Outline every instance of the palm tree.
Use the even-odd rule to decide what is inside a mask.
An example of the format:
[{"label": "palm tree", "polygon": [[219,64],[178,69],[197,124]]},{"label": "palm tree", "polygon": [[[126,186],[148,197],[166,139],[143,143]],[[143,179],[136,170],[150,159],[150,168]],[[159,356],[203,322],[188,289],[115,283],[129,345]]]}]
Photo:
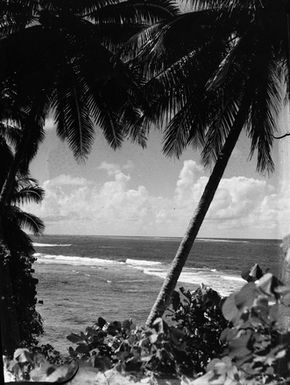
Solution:
[{"label": "palm tree", "polygon": [[[0,358],[5,353],[11,354],[18,345],[35,343],[35,337],[42,333],[42,319],[35,309],[36,299],[36,287],[37,281],[32,275],[32,265],[35,260],[33,256],[34,251],[31,240],[24,231],[24,227],[36,234],[40,234],[44,228],[42,221],[34,215],[27,213],[20,209],[19,204],[31,202],[39,203],[43,199],[44,191],[37,185],[37,181],[29,177],[27,161],[33,152],[31,150],[29,155],[18,163],[17,173],[9,187],[9,194],[6,194],[6,200],[1,202],[0,215],[1,235],[0,252],[1,256],[0,265],[1,298],[0,305]],[[1,186],[5,185],[8,175],[17,153],[23,132],[16,125],[0,123],[0,182]],[[3,363],[1,358],[0,363],[0,382],[3,381]]]},{"label": "palm tree", "polygon": [[[26,219],[26,224],[33,223],[14,205],[10,206],[13,199],[15,178],[20,171],[25,174],[43,136],[44,121],[49,111],[53,111],[58,133],[61,139],[66,140],[77,158],[82,159],[86,157],[90,149],[94,134],[95,123],[101,128],[110,146],[117,149],[128,133],[120,122],[130,120],[140,112],[135,106],[135,101],[142,98],[137,83],[140,79],[122,63],[116,54],[121,44],[134,34],[159,20],[171,18],[177,12],[170,0],[133,1],[111,0],[94,1],[86,0],[81,2],[74,0],[24,0],[20,1],[8,0],[0,4],[0,47],[3,57],[0,66],[0,121],[2,125],[10,126],[9,134],[15,146],[14,154],[4,145],[0,145],[0,157],[12,160],[0,165],[0,188],[0,238],[7,244],[9,234],[6,229],[17,229],[18,221]],[[127,112],[122,112],[125,104]]]},{"label": "palm tree", "polygon": [[[120,146],[122,141],[128,134],[123,122],[138,114],[138,110],[135,106],[137,100],[141,101],[141,95],[137,83],[140,79],[122,63],[115,54],[123,42],[133,35],[156,21],[172,17],[176,11],[170,0],[153,0],[149,2],[106,0],[99,2],[88,0],[80,2],[75,0],[67,1],[48,1],[28,0],[16,2],[9,0],[0,6],[0,50],[5,53],[0,68],[0,81],[1,119],[11,119],[25,131],[7,178],[5,185],[0,186],[0,202],[6,201],[18,168],[18,163],[30,153],[32,143],[34,155],[43,136],[43,125],[48,112],[52,110],[57,127],[57,132],[61,139],[67,141],[77,159],[84,159],[88,154],[93,140],[95,124],[101,128],[110,146],[115,149]],[[121,113],[126,104],[126,113]]]},{"label": "palm tree", "polygon": [[20,209],[19,205],[30,202],[40,203],[44,195],[43,189],[38,186],[37,181],[27,175],[17,177],[14,183],[10,204],[5,206],[1,213],[3,228],[3,243],[1,243],[1,322],[2,348],[6,354],[11,354],[15,349],[23,344],[29,344],[35,341],[35,336],[39,335],[42,331],[42,322],[40,316],[35,309],[36,299],[36,292],[35,288],[37,281],[32,275],[32,265],[35,260],[33,256],[34,251],[31,240],[24,230],[25,228],[36,235],[41,234],[44,228],[43,222],[35,216]]},{"label": "palm tree", "polygon": [[215,162],[211,175],[181,243],[156,301],[147,320],[148,325],[161,316],[168,305],[174,288],[217,189],[232,152],[243,128],[251,140],[250,156],[257,152],[257,170],[271,172],[274,166],[271,156],[271,150],[277,115],[282,104],[283,86],[288,75],[288,10],[284,1],[258,0],[235,1],[225,0],[192,0],[191,5],[192,9],[177,16],[168,22],[163,22],[142,32],[136,39],[132,39],[128,48],[132,47],[139,52],[137,57],[131,62],[137,66],[148,57],[141,71],[147,74],[148,82],[145,87],[152,100],[150,108],[131,128],[131,135],[142,132],[145,136],[150,122],[158,123],[164,127],[164,154],[179,156],[188,145],[198,146],[202,148],[202,158],[205,165]]}]

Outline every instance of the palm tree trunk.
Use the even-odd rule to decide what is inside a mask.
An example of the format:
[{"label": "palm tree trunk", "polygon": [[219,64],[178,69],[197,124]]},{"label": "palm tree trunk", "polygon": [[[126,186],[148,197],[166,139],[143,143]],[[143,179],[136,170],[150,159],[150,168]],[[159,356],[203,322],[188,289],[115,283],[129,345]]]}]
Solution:
[{"label": "palm tree trunk", "polygon": [[217,160],[211,175],[205,188],[193,217],[190,222],[185,235],[181,242],[173,261],[170,269],[157,298],[150,312],[146,325],[150,327],[156,318],[161,317],[168,306],[170,302],[171,296],[175,288],[182,270],[185,264],[193,244],[216,192],[232,152],[236,144],[242,129],[244,125],[250,103],[248,98],[244,98],[244,99],[237,115],[234,125],[227,138],[223,147],[222,151]]}]

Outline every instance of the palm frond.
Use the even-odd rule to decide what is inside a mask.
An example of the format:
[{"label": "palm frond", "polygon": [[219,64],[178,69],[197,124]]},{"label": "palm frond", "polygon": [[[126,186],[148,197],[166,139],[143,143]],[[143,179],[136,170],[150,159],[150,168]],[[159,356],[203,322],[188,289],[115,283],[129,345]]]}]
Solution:
[{"label": "palm frond", "polygon": [[179,15],[167,23],[160,23],[143,31],[140,35],[129,40],[127,49],[139,53],[132,62],[132,66],[140,64],[149,79],[157,75],[184,57],[193,53],[206,49],[207,45],[213,41],[217,42],[227,37],[229,28],[221,27],[215,23],[216,19],[216,15],[210,11],[202,11],[198,12],[190,12]]},{"label": "palm frond", "polygon": [[243,1],[235,0],[204,0],[206,1],[198,0],[191,0],[195,3],[200,3],[196,6],[206,8],[213,9],[228,15],[243,13],[245,11],[248,15],[252,17],[257,11],[263,9],[265,5],[264,3],[269,2],[268,0],[247,0]]},{"label": "palm frond", "polygon": [[2,137],[0,137],[0,190],[1,190],[5,182],[8,172],[13,160],[13,155],[11,149],[7,144],[6,140]]},{"label": "palm frond", "polygon": [[[87,103],[88,107],[91,112],[92,118],[103,131],[105,137],[112,148],[116,148],[120,146],[122,141],[126,136],[128,132],[125,125],[129,124],[129,120],[132,118],[132,114],[138,113],[139,108],[145,108],[147,101],[142,91],[138,85],[142,81],[138,72],[130,69],[117,57],[103,47],[99,47],[98,50],[88,49],[85,56],[80,63],[81,72],[85,74],[85,81],[88,86],[87,90],[84,94],[84,102]],[[97,70],[90,65],[93,61],[97,67]],[[124,113],[126,105],[127,112]]]},{"label": "palm frond", "polygon": [[29,213],[24,212],[19,209],[15,218],[20,228],[25,228],[30,231],[35,235],[37,235],[41,234],[44,230],[44,224],[42,220],[34,215]]},{"label": "palm frond", "polygon": [[[52,105],[55,111],[56,121],[58,125],[57,132],[63,139],[67,140],[76,157],[85,157],[88,153],[93,138],[94,128],[93,121],[101,127],[108,142],[114,149],[120,145],[125,133],[120,121],[119,114],[130,98],[143,98],[134,80],[134,72],[129,70],[122,62],[103,46],[96,42],[92,36],[84,42],[80,36],[80,43],[85,45],[81,55],[77,56],[73,63],[63,63],[58,72],[57,87],[52,97]],[[75,49],[75,41],[72,48]]]},{"label": "palm frond", "polygon": [[203,164],[208,167],[211,163],[216,161],[220,155],[224,144],[227,137],[234,124],[238,111],[238,104],[239,98],[235,99],[220,100],[221,109],[215,109],[215,114],[212,114],[206,133],[205,145],[201,153]]},{"label": "palm frond", "polygon": [[251,145],[250,158],[257,150],[257,170],[261,172],[265,170],[269,172],[273,171],[274,167],[273,161],[271,155],[271,149],[273,142],[273,135],[277,128],[276,123],[280,110],[282,99],[282,90],[281,85],[277,76],[277,64],[267,49],[264,55],[260,55],[259,62],[257,68],[259,68],[258,72],[255,72],[255,93],[253,94],[250,118],[249,117],[248,133],[251,140]]},{"label": "palm frond", "polygon": [[31,160],[34,158],[38,150],[40,144],[44,139],[44,119],[31,118],[29,115],[22,123],[21,132],[21,137],[15,148],[15,160],[16,158],[18,163],[17,167],[18,171],[24,175],[26,175],[28,171]]},{"label": "palm frond", "polygon": [[[122,117],[122,121],[124,121],[126,125],[126,137],[130,139],[133,143],[137,143],[139,145],[143,148],[146,148],[148,136],[150,129],[151,124],[149,120],[145,118],[145,116],[143,112],[137,109],[125,109],[125,117]],[[128,114],[130,115],[128,118]]]},{"label": "palm frond", "polygon": [[9,250],[14,251],[18,251],[25,252],[30,255],[32,256],[35,251],[33,247],[32,241],[28,235],[18,226],[14,222],[10,222],[5,219],[3,219],[3,223],[5,244],[6,244]]},{"label": "palm frond", "polygon": [[220,64],[217,70],[209,80],[207,86],[208,90],[216,90],[221,87],[222,87],[223,83],[228,80],[228,75],[233,64],[235,65],[235,59],[239,54],[240,46],[242,45],[241,42],[244,42],[245,39],[235,38],[232,37],[231,40],[230,48],[228,50],[227,54]]},{"label": "palm frond", "polygon": [[151,25],[163,19],[171,18],[179,13],[179,7],[173,0],[154,0],[146,1],[145,3],[139,0],[130,0],[128,1],[123,1],[118,4],[114,4],[103,7],[95,12],[90,14],[90,18],[92,18],[96,24],[108,23],[127,24],[125,23],[136,24],[144,24]]},{"label": "palm frond", "polygon": [[97,90],[92,90],[92,94],[88,97],[88,101],[90,108],[93,113],[96,122],[102,130],[105,137],[109,145],[114,149],[120,147],[125,135],[125,131],[124,127],[121,122],[119,117],[110,107],[108,103],[106,103],[106,98],[104,94],[100,94]]},{"label": "palm frond", "polygon": [[7,120],[0,123],[0,136],[2,136],[9,144],[10,145],[15,148],[19,144],[21,137],[21,130],[16,122],[15,122]]},{"label": "palm frond", "polygon": [[187,7],[191,9],[193,11],[198,11],[202,10],[211,9],[213,8],[211,4],[211,0],[186,0],[185,2]]},{"label": "palm frond", "polygon": [[[188,97],[191,93],[192,86],[197,84],[196,83],[191,76],[195,73],[194,68],[195,66],[194,53],[190,53],[176,62],[171,66],[170,66],[149,81],[144,88],[144,92],[150,100],[149,108],[144,111],[147,118],[155,123],[162,125],[167,125],[177,111],[185,105]],[[189,90],[189,84],[191,87]]]},{"label": "palm frond", "polygon": [[176,113],[167,126],[164,133],[163,146],[163,152],[167,155],[180,157],[183,151],[190,143],[198,146],[203,144],[205,130],[207,123],[207,115],[204,115],[205,108],[203,106],[203,98],[198,99],[197,95],[191,95],[186,104]]},{"label": "palm frond", "polygon": [[103,46],[113,53],[119,55],[123,49],[124,45],[133,35],[137,35],[142,32],[143,29],[147,28],[147,25],[140,23],[139,24],[129,23],[124,24],[120,23],[119,24],[115,23],[105,23],[94,26],[99,39]]},{"label": "palm frond", "polygon": [[78,15],[84,17],[90,18],[91,13],[93,13],[104,7],[108,5],[114,4],[118,4],[121,0],[97,0],[99,1],[91,0],[84,0],[81,2],[77,2],[74,0],[45,0],[41,2],[41,7],[45,12],[49,12],[52,14],[64,13],[74,15]]},{"label": "palm frond", "polygon": [[9,0],[1,2],[0,7],[0,36],[3,37],[16,32],[22,29],[22,30],[34,22],[36,13],[38,8],[38,1],[32,0]]},{"label": "palm frond", "polygon": [[225,57],[226,47],[223,41],[227,39],[227,33],[223,30],[217,39],[213,39],[209,35],[206,44],[193,37],[192,51],[188,52],[177,60],[172,57],[173,65],[166,65],[165,69],[147,83],[145,87],[145,92],[150,95],[151,101],[149,112],[149,119],[168,126],[165,130],[164,146],[163,150],[168,155],[175,155],[180,156],[185,147],[190,144],[196,146],[203,144],[203,132],[205,132],[208,123],[210,114],[208,110],[207,97],[204,97],[209,79],[219,66],[221,61]]},{"label": "palm frond", "polygon": [[45,191],[40,186],[34,185],[30,185],[32,186],[23,187],[21,188],[12,195],[11,203],[16,205],[20,204],[31,203],[37,203],[35,204],[41,203],[44,197]]},{"label": "palm frond", "polygon": [[[71,92],[66,95],[66,102],[64,112],[64,122],[60,122],[60,125],[58,128],[58,133],[60,133],[60,126],[65,128],[61,135],[63,136],[65,132],[65,137],[76,158],[81,160],[86,158],[90,150],[94,134],[94,128],[93,123],[91,119],[90,112],[87,107],[82,104],[81,98],[82,93],[76,87]],[[61,116],[59,113],[57,116],[57,120],[59,124],[59,121]]]},{"label": "palm frond", "polygon": [[69,146],[72,150],[76,159],[82,160],[86,158],[90,150],[93,139],[94,132],[94,128],[90,112],[88,105],[84,103],[85,94],[87,93],[85,82],[76,78],[72,68],[67,66],[63,69],[67,71],[67,73],[63,75],[63,79],[60,80],[60,85],[56,90],[52,97],[52,103],[55,113],[55,120],[57,124],[57,133],[62,139],[67,141]]},{"label": "palm frond", "polygon": [[238,39],[236,39],[226,46],[226,54],[217,69],[207,83],[207,92],[211,92],[215,97],[212,102],[213,109],[211,113],[206,134],[205,145],[202,152],[202,160],[207,167],[212,161],[216,161],[221,153],[223,145],[233,126],[239,110],[239,106],[244,97],[244,92],[251,86],[248,79],[252,77],[251,69],[256,57],[255,37],[251,30],[248,33]]}]

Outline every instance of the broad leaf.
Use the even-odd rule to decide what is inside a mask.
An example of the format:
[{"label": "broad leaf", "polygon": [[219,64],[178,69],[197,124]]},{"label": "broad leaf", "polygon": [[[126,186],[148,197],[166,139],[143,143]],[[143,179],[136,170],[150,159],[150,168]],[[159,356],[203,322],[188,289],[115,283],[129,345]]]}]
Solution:
[{"label": "broad leaf", "polygon": [[71,333],[71,334],[67,336],[67,339],[73,343],[76,343],[83,342],[83,338],[77,334],[73,333]]}]

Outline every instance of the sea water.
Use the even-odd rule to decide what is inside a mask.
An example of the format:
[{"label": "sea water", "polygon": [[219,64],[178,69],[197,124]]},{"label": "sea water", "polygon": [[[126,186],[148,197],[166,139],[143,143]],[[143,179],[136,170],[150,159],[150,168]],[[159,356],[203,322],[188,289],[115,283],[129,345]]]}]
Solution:
[{"label": "sea water", "polygon": [[[64,352],[70,344],[65,337],[71,332],[78,332],[96,321],[100,315],[109,321],[131,318],[137,324],[144,323],[159,290],[180,242],[180,238],[73,236],[55,236],[49,235],[34,239],[35,254],[37,261],[34,266],[35,274],[38,279],[38,310],[43,317],[45,333],[40,342],[49,343]],[[198,239],[194,245],[179,280],[179,286],[192,289],[203,283],[218,291],[222,295],[226,295],[240,288],[245,283],[240,273],[257,262],[265,272],[268,269],[275,274],[279,272],[281,256],[280,240],[224,239]]]}]

